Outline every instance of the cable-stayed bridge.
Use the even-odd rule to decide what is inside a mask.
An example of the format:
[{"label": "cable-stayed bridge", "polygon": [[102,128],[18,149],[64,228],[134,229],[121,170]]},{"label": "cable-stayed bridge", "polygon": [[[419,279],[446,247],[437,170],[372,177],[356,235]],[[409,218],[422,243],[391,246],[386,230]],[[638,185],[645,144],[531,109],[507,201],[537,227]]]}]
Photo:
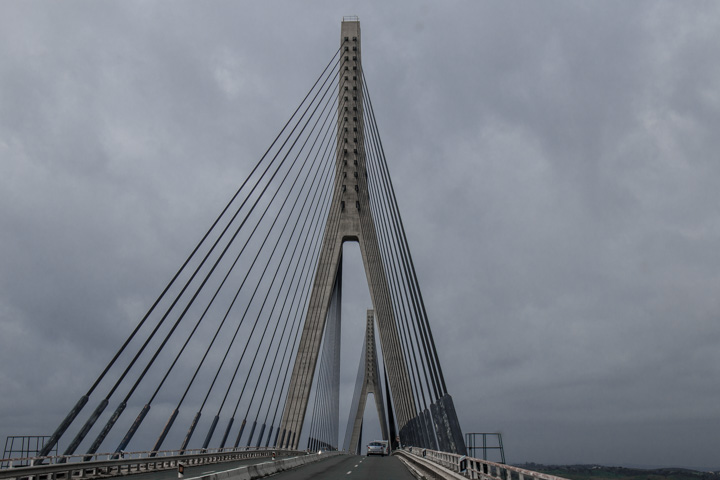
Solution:
[{"label": "cable-stayed bridge", "polygon": [[[486,463],[468,464],[462,432],[445,380],[391,180],[367,83],[362,71],[360,22],[355,17],[342,21],[340,45],[278,135],[157,298],[90,385],[31,459],[4,459],[0,478],[21,474],[59,476],[103,476],[143,471],[155,473],[180,466],[223,464],[225,468],[246,469],[260,461],[289,468],[309,462],[310,456],[298,456],[300,451],[322,452],[334,466],[347,460],[327,452],[362,453],[363,416],[367,397],[372,392],[382,433],[391,451],[410,446],[408,457],[422,451],[419,462],[432,458],[446,467],[510,479],[514,472]],[[368,309],[355,389],[348,420],[340,418],[340,353],[343,247],[348,241],[358,244],[371,301]],[[347,422],[343,443],[340,439],[340,422]]]}]

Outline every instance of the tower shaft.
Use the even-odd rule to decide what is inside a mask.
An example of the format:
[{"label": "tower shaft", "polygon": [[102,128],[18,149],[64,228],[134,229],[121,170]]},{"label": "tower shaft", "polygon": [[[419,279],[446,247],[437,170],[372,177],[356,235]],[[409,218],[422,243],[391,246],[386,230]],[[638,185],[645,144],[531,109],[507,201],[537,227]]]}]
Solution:
[{"label": "tower shaft", "polygon": [[366,333],[358,380],[360,387],[356,392],[358,398],[353,398],[352,406],[349,416],[349,421],[346,433],[346,442],[344,449],[351,452],[358,451],[362,431],[363,419],[368,395],[372,393],[375,400],[378,416],[381,426],[381,432],[384,440],[390,440],[388,433],[388,426],[383,403],[383,394],[381,386],[375,339],[374,314],[373,310],[367,310]]},{"label": "tower shaft", "polygon": [[416,410],[409,377],[398,334],[386,274],[382,262],[375,224],[370,209],[364,146],[363,94],[359,21],[342,21],[341,36],[341,49],[342,59],[339,78],[339,90],[336,171],[333,195],[305,321],[294,365],[280,428],[281,434],[280,447],[297,448],[305,417],[332,291],[342,258],[342,243],[349,241],[358,242],[363,261],[373,306],[377,317],[382,351],[399,427],[403,428],[415,415]]}]

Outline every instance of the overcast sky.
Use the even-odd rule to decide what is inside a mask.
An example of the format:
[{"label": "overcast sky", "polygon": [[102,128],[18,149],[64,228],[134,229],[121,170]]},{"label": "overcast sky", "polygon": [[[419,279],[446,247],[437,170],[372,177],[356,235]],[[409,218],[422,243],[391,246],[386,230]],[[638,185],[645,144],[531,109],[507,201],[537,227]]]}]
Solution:
[{"label": "overcast sky", "polygon": [[[50,434],[151,303],[272,140],[339,45],[342,15],[359,15],[362,27],[363,65],[445,374],[464,431],[502,431],[508,462],[636,464],[720,468],[720,75],[720,3],[710,1],[270,2],[143,2],[1,2],[0,12],[0,435]],[[345,315],[351,329],[364,329],[363,299],[351,302],[357,316]],[[357,362],[358,346],[343,355]]]}]

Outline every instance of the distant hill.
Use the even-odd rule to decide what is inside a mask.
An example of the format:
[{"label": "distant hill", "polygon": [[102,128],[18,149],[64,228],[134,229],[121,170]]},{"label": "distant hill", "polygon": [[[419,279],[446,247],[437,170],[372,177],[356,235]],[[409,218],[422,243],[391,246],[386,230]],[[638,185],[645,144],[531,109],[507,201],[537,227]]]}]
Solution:
[{"label": "distant hill", "polygon": [[720,471],[709,472],[680,468],[640,469],[636,468],[614,467],[595,465],[545,465],[530,463],[528,464],[516,465],[517,467],[566,478],[572,480],[700,480],[720,480]]}]

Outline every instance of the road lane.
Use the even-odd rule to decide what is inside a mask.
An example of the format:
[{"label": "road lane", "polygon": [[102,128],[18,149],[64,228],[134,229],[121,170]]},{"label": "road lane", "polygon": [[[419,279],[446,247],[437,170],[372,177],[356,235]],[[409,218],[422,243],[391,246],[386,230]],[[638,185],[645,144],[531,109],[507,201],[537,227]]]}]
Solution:
[{"label": "road lane", "polygon": [[273,476],[273,480],[288,480],[325,479],[360,480],[364,479],[375,480],[415,480],[414,476],[409,472],[399,459],[395,457],[373,457],[347,456],[343,455],[322,460],[294,470],[283,472]]}]

